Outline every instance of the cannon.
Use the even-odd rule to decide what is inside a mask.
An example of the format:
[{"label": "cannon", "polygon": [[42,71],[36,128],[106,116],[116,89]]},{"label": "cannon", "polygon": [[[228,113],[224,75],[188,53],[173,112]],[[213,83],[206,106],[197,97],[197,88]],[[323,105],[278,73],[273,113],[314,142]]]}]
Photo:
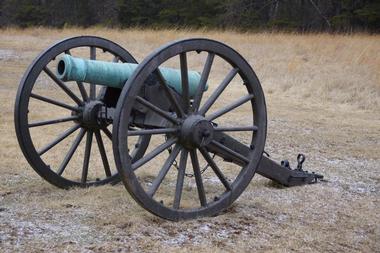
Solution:
[{"label": "cannon", "polygon": [[[17,138],[24,156],[34,170],[48,182],[60,188],[85,187],[123,182],[128,192],[146,210],[160,217],[171,220],[182,220],[218,214],[231,205],[248,186],[256,172],[284,186],[294,186],[315,183],[324,176],[303,170],[304,155],[299,154],[297,168],[292,169],[287,161],[278,163],[270,159],[264,150],[267,131],[267,113],[264,95],[260,82],[248,62],[236,51],[223,43],[208,39],[196,38],[174,41],[155,50],[139,64],[128,51],[112,41],[95,36],[81,36],[62,40],[42,52],[31,64],[22,78],[17,94],[14,113]],[[45,142],[48,133],[56,134],[55,138]],[[63,117],[54,118],[58,111],[63,113]],[[96,159],[100,162],[90,166],[91,161]],[[98,153],[92,146],[96,141]],[[72,162],[74,156],[79,162]]]}]

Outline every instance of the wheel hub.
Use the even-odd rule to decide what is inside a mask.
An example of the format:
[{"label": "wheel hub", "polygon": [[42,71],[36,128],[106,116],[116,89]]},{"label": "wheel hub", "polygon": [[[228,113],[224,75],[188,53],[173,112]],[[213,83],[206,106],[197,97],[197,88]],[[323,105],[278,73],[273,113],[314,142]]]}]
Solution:
[{"label": "wheel hub", "polygon": [[93,101],[86,102],[83,107],[82,112],[82,117],[80,118],[80,122],[82,126],[89,128],[100,128],[103,124],[99,117],[99,112],[104,104],[100,101],[98,100],[91,100]]},{"label": "wheel hub", "polygon": [[181,130],[180,139],[183,145],[189,148],[203,147],[209,144],[213,139],[213,135],[214,129],[212,123],[207,120],[203,117],[199,115],[191,115],[183,122]]}]

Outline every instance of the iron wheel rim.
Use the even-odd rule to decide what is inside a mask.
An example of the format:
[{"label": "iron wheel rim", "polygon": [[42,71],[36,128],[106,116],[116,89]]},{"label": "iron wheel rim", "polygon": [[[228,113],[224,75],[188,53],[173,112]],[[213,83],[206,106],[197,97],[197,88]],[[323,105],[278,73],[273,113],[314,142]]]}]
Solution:
[{"label": "iron wheel rim", "polygon": [[[86,187],[91,186],[102,185],[110,183],[118,183],[120,179],[117,173],[100,180],[91,181],[86,183],[71,180],[61,176],[48,165],[44,161],[38,153],[34,145],[28,125],[28,114],[30,97],[37,79],[43,71],[43,70],[54,58],[60,54],[79,47],[92,47],[104,50],[118,57],[123,61],[136,63],[136,61],[130,53],[115,43],[99,37],[91,36],[81,36],[65,39],[54,44],[39,54],[29,66],[20,83],[16,97],[14,117],[15,117],[15,128],[18,141],[22,151],[25,157],[34,170],[42,177],[50,183],[61,188],[67,188],[75,186]],[[107,88],[102,88],[100,96],[103,96]],[[96,100],[101,98],[97,97]]]},{"label": "iron wheel rim", "polygon": [[[226,209],[230,204],[236,200],[248,185],[254,175],[260,161],[264,148],[266,136],[266,108],[264,95],[260,84],[254,72],[250,66],[242,56],[230,47],[222,43],[207,39],[187,39],[170,43],[156,50],[143,61],[136,70],[131,78],[126,82],[117,105],[115,118],[113,128],[114,135],[113,146],[116,165],[125,187],[135,200],[144,208],[150,212],[163,218],[171,220],[193,219],[198,217],[214,215]],[[252,158],[247,166],[243,167],[234,183],[233,189],[222,194],[217,201],[211,203],[204,207],[192,209],[180,210],[166,207],[149,196],[139,183],[137,178],[132,168],[132,163],[130,157],[123,155],[127,150],[128,134],[123,130],[126,126],[126,120],[131,112],[137,95],[147,77],[162,63],[171,58],[182,53],[190,52],[191,51],[204,51],[213,53],[222,58],[233,66],[239,67],[239,74],[247,83],[248,90],[255,95],[255,100],[251,102],[253,108],[260,110],[254,115],[259,123],[258,133],[252,137],[251,145],[255,145],[255,149],[251,152]]]}]

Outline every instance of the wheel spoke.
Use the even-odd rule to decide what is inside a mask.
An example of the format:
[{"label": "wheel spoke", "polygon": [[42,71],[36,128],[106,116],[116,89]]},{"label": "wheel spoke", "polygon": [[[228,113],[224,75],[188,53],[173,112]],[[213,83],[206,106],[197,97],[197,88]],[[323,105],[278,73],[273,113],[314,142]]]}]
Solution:
[{"label": "wheel spoke", "polygon": [[60,107],[68,109],[74,111],[79,112],[80,110],[79,108],[72,106],[69,105],[61,102],[35,94],[31,93],[30,96],[31,97],[41,101],[49,103]]},{"label": "wheel spoke", "polygon": [[112,134],[109,130],[109,129],[105,127],[106,128],[103,128],[101,129],[110,140],[112,141]]},{"label": "wheel spoke", "polygon": [[164,178],[167,174],[172,165],[178,154],[181,150],[181,148],[179,144],[176,144],[173,149],[169,156],[166,160],[157,177],[153,181],[151,186],[147,192],[147,193],[151,198],[154,195],[161,184]]},{"label": "wheel spoke", "polygon": [[198,158],[197,154],[195,149],[190,151],[191,161],[192,161],[193,169],[197,187],[198,193],[199,198],[201,206],[206,206],[207,204],[207,202],[203,184]]},{"label": "wheel spoke", "polygon": [[76,82],[82,97],[84,101],[88,101],[89,97],[88,99],[88,96],[87,92],[82,82],[78,81]]},{"label": "wheel spoke", "polygon": [[75,120],[79,118],[79,116],[72,116],[68,117],[62,118],[52,120],[42,121],[35,122],[28,124],[28,126],[29,128],[41,126],[54,124],[66,122]]},{"label": "wheel spoke", "polygon": [[43,69],[44,71],[57,85],[71,98],[79,105],[83,104],[83,102],[67,87],[65,83],[58,79],[55,74],[54,74],[45,66]]},{"label": "wheel spoke", "polygon": [[177,141],[177,138],[171,138],[151,151],[151,152],[146,155],[132,164],[132,170],[136,170],[137,169],[161,153],[172,145]]},{"label": "wheel spoke", "polygon": [[186,53],[181,53],[180,56],[180,66],[181,72],[182,92],[182,97],[184,105],[184,112],[187,113],[188,113],[190,100],[189,99],[189,92],[188,75],[187,58]]},{"label": "wheel spoke", "polygon": [[158,68],[155,72],[158,77],[159,82],[163,88],[164,90],[164,91],[169,99],[169,100],[174,107],[174,111],[175,110],[178,117],[183,117],[185,114],[182,108],[174,95],[172,91],[168,86],[165,79],[159,69]]},{"label": "wheel spoke", "polygon": [[113,60],[111,61],[115,63],[119,62],[120,58],[119,56],[114,56]]},{"label": "wheel spoke", "polygon": [[129,130],[128,132],[128,136],[135,136],[146,135],[159,134],[163,134],[174,133],[178,131],[178,129],[176,128],[161,128],[157,129],[151,129],[133,130]]},{"label": "wheel spoke", "polygon": [[242,97],[230,104],[218,110],[207,116],[206,115],[206,119],[210,121],[215,119],[232,110],[251,100],[254,96],[253,94],[249,94],[247,95]]},{"label": "wheel spoke", "polygon": [[241,161],[248,163],[249,163],[250,160],[246,157],[225,146],[222,144],[214,140],[209,144],[216,146],[214,147],[218,148],[227,153],[234,158],[236,158]]},{"label": "wheel spoke", "polygon": [[101,134],[99,130],[97,130],[95,131],[95,135],[97,142],[98,146],[102,161],[106,176],[109,177],[112,175],[111,172],[109,164],[107,157],[106,151],[105,150],[104,145]]},{"label": "wheel spoke", "polygon": [[186,167],[188,155],[188,151],[186,149],[182,149],[178,171],[176,186],[175,195],[173,204],[173,208],[178,209],[179,209],[182,193],[183,186],[185,173],[186,171]]},{"label": "wheel spoke", "polygon": [[[96,97],[96,85],[94,84],[90,84],[90,99],[94,100]],[[96,48],[94,46],[90,46],[90,59],[92,60],[96,60]]]},{"label": "wheel spoke", "polygon": [[222,82],[207,100],[203,105],[199,111],[200,114],[203,115],[207,112],[209,108],[213,105],[216,100],[235,76],[239,71],[239,69],[237,68],[233,68],[235,69],[232,69]]},{"label": "wheel spoke", "polygon": [[79,128],[80,128],[80,125],[77,124],[67,130],[59,136],[53,141],[47,145],[39,151],[38,150],[38,155],[40,156],[42,155],[52,148],[64,139],[70,135],[74,132]]},{"label": "wheel spoke", "polygon": [[209,154],[205,148],[200,148],[200,151],[202,155],[211,167],[212,168],[214,172],[227,190],[232,190],[231,186],[230,184],[214,161]]},{"label": "wheel spoke", "polygon": [[84,184],[85,184],[87,180],[89,164],[91,151],[93,135],[93,131],[92,130],[88,130],[90,131],[87,131],[86,145],[85,148],[84,159],[82,171],[81,183]]},{"label": "wheel spoke", "polygon": [[197,112],[201,102],[203,93],[206,85],[214,58],[215,54],[213,53],[208,53],[208,54],[201,76],[194,99],[193,106],[193,112]]},{"label": "wheel spoke", "polygon": [[150,109],[154,112],[170,121],[174,123],[176,123],[179,121],[174,117],[168,112],[163,110],[151,103],[145,99],[139,96],[137,96],[136,99],[137,101]]},{"label": "wheel spoke", "polygon": [[65,157],[59,168],[57,172],[58,175],[62,175],[67,165],[71,159],[73,155],[78,147],[86,132],[86,130],[82,129],[81,129],[79,133],[73,143]]},{"label": "wheel spoke", "polygon": [[223,127],[217,126],[219,127],[214,128],[214,131],[221,131],[225,132],[232,131],[252,131],[256,132],[258,129],[258,127],[256,126],[237,126],[227,127]]}]

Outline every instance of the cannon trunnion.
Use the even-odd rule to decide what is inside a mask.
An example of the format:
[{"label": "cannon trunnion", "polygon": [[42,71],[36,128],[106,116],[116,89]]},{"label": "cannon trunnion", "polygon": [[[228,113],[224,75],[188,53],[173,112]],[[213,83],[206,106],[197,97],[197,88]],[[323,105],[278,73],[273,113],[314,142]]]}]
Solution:
[{"label": "cannon trunnion", "polygon": [[[188,39],[170,43],[158,49],[138,64],[129,52],[113,42],[98,37],[82,36],[67,39],[57,43],[40,54],[27,70],[20,84],[15,104],[15,127],[20,146],[28,162],[37,173],[52,184],[62,188],[68,188],[74,186],[87,187],[122,181],[130,194],[146,210],[165,219],[176,220],[188,219],[218,214],[236,200],[248,185],[256,172],[285,186],[301,185],[315,182],[323,176],[302,170],[303,155],[299,156],[297,169],[292,170],[286,161],[280,164],[263,155],[266,137],[267,115],[264,95],[258,79],[250,66],[239,53],[222,43],[207,39]],[[44,145],[40,144],[41,138],[63,124],[72,124]],[[47,80],[64,94],[52,99],[53,93],[41,85],[41,80]],[[55,109],[65,112],[66,117],[41,119],[41,115],[50,115]],[[70,142],[64,152],[54,151],[70,137]],[[89,165],[93,159],[99,159],[100,166]],[[62,153],[62,159],[54,165],[58,153]],[[96,145],[98,158],[93,156]],[[73,162],[75,157],[82,162]]]}]

